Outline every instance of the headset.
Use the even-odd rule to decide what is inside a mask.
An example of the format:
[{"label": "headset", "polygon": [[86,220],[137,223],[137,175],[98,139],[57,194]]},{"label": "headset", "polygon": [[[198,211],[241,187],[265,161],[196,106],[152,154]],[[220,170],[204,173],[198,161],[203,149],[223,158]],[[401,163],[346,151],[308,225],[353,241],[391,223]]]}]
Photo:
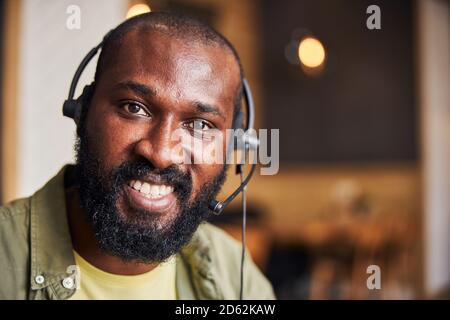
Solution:
[{"label": "headset", "polygon": [[[68,97],[64,102],[63,107],[63,115],[73,119],[78,126],[82,111],[85,106],[86,98],[92,91],[94,87],[93,84],[87,85],[83,88],[82,94],[78,98],[74,98],[77,85],[83,72],[89,63],[97,53],[103,46],[105,42],[114,30],[111,30],[106,34],[101,42],[87,53],[76,70],[70,86]],[[237,162],[236,167],[236,174],[239,174],[241,182],[234,192],[223,201],[211,200],[208,206],[211,211],[216,215],[220,215],[227,206],[242,192],[242,251],[240,277],[240,288],[239,299],[243,300],[243,292],[244,274],[243,270],[245,257],[245,245],[246,241],[245,237],[246,223],[246,187],[250,181],[256,168],[256,164],[252,162],[250,170],[245,178],[243,172],[243,164]],[[234,146],[235,150],[242,148],[246,155],[251,150],[257,150],[259,143],[258,138],[252,134],[253,130],[255,114],[254,104],[251,89],[246,79],[244,77],[242,90],[245,103],[246,115],[246,122],[244,127],[244,134],[238,136],[234,135],[235,141]],[[244,116],[241,109],[236,116],[237,121],[235,121],[234,129],[242,125],[242,121]]]}]

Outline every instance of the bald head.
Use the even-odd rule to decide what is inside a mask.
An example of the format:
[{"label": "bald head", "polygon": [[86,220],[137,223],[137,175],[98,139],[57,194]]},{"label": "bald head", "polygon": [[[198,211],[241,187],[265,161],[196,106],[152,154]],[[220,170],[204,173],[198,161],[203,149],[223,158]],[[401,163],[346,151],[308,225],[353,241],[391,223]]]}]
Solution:
[{"label": "bald head", "polygon": [[[173,13],[152,12],[145,14],[139,15],[127,20],[113,30],[105,40],[102,49],[97,65],[95,76],[95,82],[98,83],[105,70],[116,63],[117,54],[124,46],[128,46],[130,50],[138,50],[145,47],[150,44],[149,40],[152,34],[159,34],[177,41],[183,42],[185,46],[196,47],[210,47],[228,53],[237,66],[239,81],[238,85],[235,91],[234,108],[234,115],[236,115],[240,109],[240,103],[242,96],[243,71],[240,59],[235,49],[228,40],[208,25],[195,19],[177,14]],[[136,48],[137,45],[142,48]]]}]

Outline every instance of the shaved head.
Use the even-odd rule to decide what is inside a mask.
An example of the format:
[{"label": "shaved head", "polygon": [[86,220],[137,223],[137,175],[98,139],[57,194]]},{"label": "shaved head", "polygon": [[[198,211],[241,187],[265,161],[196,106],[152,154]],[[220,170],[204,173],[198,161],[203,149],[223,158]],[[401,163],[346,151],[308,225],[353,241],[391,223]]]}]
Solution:
[{"label": "shaved head", "polygon": [[[115,63],[116,53],[122,46],[127,45],[126,40],[128,34],[132,32],[137,34],[138,39],[144,41],[149,34],[156,32],[182,41],[189,45],[196,46],[200,45],[217,47],[227,51],[231,54],[239,68],[239,84],[236,90],[234,105],[234,120],[236,120],[236,116],[240,109],[240,105],[242,97],[243,69],[241,62],[236,50],[228,40],[208,25],[202,22],[190,17],[174,13],[156,12],[152,12],[139,15],[125,21],[111,32],[105,39],[99,58],[95,74],[95,82],[98,83],[105,69]],[[146,44],[142,43],[143,47]]]}]

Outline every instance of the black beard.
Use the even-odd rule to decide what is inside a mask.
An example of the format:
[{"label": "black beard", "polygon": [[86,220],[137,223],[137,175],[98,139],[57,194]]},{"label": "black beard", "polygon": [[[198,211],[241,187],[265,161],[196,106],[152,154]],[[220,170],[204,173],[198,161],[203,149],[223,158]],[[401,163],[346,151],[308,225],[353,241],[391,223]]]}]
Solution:
[{"label": "black beard", "polygon": [[[143,160],[137,163],[126,162],[109,172],[103,169],[100,160],[94,156],[88,145],[89,140],[83,129],[76,147],[77,159],[76,170],[81,203],[101,249],[109,254],[119,257],[124,261],[148,262],[162,262],[181,250],[183,246],[187,244],[198,227],[209,215],[208,203],[217,195],[226,177],[226,165],[213,181],[202,187],[200,192],[190,204],[188,200],[192,192],[192,180],[189,174],[184,173],[175,166],[171,166],[162,170],[154,168],[150,162]],[[139,180],[150,173],[160,175],[164,184],[173,186],[176,194],[179,213],[168,223],[161,225],[158,216],[144,211],[134,210],[132,219],[121,213],[117,204],[119,197],[124,193],[124,188],[130,180]]]}]

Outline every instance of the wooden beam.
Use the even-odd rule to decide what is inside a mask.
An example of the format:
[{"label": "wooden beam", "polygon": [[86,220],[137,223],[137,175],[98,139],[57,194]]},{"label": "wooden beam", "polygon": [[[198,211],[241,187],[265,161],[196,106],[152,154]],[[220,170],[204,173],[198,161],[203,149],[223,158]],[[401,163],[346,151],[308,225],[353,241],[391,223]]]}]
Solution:
[{"label": "wooden beam", "polygon": [[4,51],[2,65],[3,74],[2,75],[2,101],[1,134],[1,166],[0,170],[1,178],[1,199],[3,203],[10,201],[15,198],[17,187],[17,135],[18,131],[17,124],[17,103],[18,71],[18,62],[20,26],[20,10],[21,0],[5,0],[5,19],[3,20],[4,40]]}]

